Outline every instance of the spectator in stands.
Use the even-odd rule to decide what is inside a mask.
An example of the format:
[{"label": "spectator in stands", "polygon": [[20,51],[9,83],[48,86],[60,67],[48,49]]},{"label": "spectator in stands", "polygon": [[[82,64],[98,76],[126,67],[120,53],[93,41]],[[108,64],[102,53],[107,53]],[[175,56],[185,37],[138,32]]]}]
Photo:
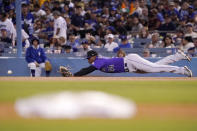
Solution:
[{"label": "spectator in stands", "polygon": [[175,45],[174,44],[171,36],[168,35],[164,37],[163,40],[162,44],[163,48],[175,48]]},{"label": "spectator in stands", "polygon": [[[176,28],[173,22],[172,21],[171,17],[167,15],[165,17],[165,23],[161,25],[160,26],[158,29],[160,31],[165,31],[169,32],[170,31],[174,31]],[[160,33],[160,35],[165,36],[166,34],[166,32],[162,32],[164,33]]]},{"label": "spectator in stands", "polygon": [[[27,48],[30,46],[30,41],[29,43],[30,36],[26,33],[24,29],[23,28],[21,32],[22,38],[22,47]],[[14,36],[13,34],[15,41],[17,38],[17,34],[15,31]],[[16,30],[16,24],[15,22],[14,27]]]},{"label": "spectator in stands", "polygon": [[69,36],[69,38],[67,42],[66,41],[66,45],[72,46],[71,47],[74,53],[75,52],[78,50],[76,49],[80,47],[80,43],[78,41],[76,37],[72,32],[71,34],[69,34],[68,38]]},{"label": "spectator in stands", "polygon": [[189,36],[192,37],[196,37],[197,35],[197,33],[193,31],[193,24],[191,23],[187,23],[186,26],[186,30],[185,37]]},{"label": "spectator in stands", "polygon": [[133,36],[136,37],[138,33],[143,27],[143,25],[139,22],[139,18],[135,16],[133,19],[133,24],[131,32],[132,31],[133,32]]},{"label": "spectator in stands", "polygon": [[73,30],[75,35],[81,34],[80,33],[80,29],[83,29],[85,22],[84,16],[82,16],[82,8],[79,6],[78,5],[75,9],[75,13],[71,16],[71,27]]},{"label": "spectator in stands", "polygon": [[132,47],[131,43],[128,42],[127,37],[128,36],[122,35],[120,37],[121,41],[120,45],[112,50],[115,52],[116,52],[123,48],[132,48]]},{"label": "spectator in stands", "polygon": [[58,1],[54,1],[53,4],[52,12],[56,11],[61,12],[62,10],[61,5],[60,7],[60,2]]},{"label": "spectator in stands", "polygon": [[115,27],[118,34],[123,35],[127,35],[127,31],[123,23],[125,21],[121,21],[121,19],[119,19],[115,21]]},{"label": "spectator in stands", "polygon": [[119,49],[117,53],[117,57],[125,57],[126,55],[126,53],[121,49]]},{"label": "spectator in stands", "polygon": [[145,39],[150,39],[151,37],[151,35],[150,35],[147,27],[144,27],[140,30],[138,38]]},{"label": "spectator in stands", "polygon": [[160,24],[164,22],[164,20],[163,15],[159,12],[158,11],[155,7],[154,9],[150,10],[149,17],[149,22],[148,20],[149,25],[148,23],[149,27],[148,25],[150,31],[157,30],[158,30],[158,28],[162,25]]},{"label": "spectator in stands", "polygon": [[55,20],[51,19],[47,21],[46,22],[46,27],[44,28],[39,36],[41,37],[39,38],[45,39],[48,43],[51,39],[52,40],[53,35],[54,31],[54,21]]},{"label": "spectator in stands", "polygon": [[45,16],[47,21],[50,21],[54,19],[52,12],[51,14],[51,9],[49,7],[45,7],[46,16],[45,14]]},{"label": "spectator in stands", "polygon": [[143,51],[143,55],[142,53],[143,57],[150,57],[150,52],[148,48],[145,48]]},{"label": "spectator in stands", "polygon": [[97,41],[96,39],[94,46],[93,44],[92,48],[103,48],[104,46],[103,42],[99,39]]},{"label": "spectator in stands", "polygon": [[69,54],[72,53],[72,49],[70,45],[65,45],[61,48],[65,49],[63,51],[63,53]]},{"label": "spectator in stands", "polygon": [[175,3],[173,2],[169,2],[169,7],[167,11],[168,16],[176,15],[178,17],[179,16],[179,12],[177,8],[175,7]]},{"label": "spectator in stands", "polygon": [[106,47],[107,51],[113,51],[114,49],[114,48],[118,47],[118,45],[115,41],[114,43],[114,35],[113,34],[109,34],[108,36],[107,34],[107,41],[104,47],[105,49]]},{"label": "spectator in stands", "polygon": [[117,8],[116,7],[112,7],[110,10],[110,14],[109,19],[110,25],[114,23],[112,22],[115,22],[117,15]]},{"label": "spectator in stands", "polygon": [[[96,1],[91,1],[87,0],[83,1],[74,1],[74,4],[70,1],[62,0],[50,0],[50,2],[44,2],[44,4],[39,6],[36,2],[31,1],[27,0],[22,0],[22,25],[25,30],[31,39],[33,33],[38,31],[36,25],[37,27],[37,22],[34,23],[34,21],[41,21],[43,29],[40,33],[39,38],[43,39],[47,43],[53,35],[50,33],[55,30],[50,26],[53,24],[52,20],[54,19],[51,11],[59,11],[66,21],[68,29],[67,31],[71,34],[74,33],[81,41],[81,38],[85,38],[86,34],[89,33],[95,38],[95,43],[91,46],[100,47],[106,42],[104,41],[109,39],[104,37],[109,34],[128,35],[128,39],[130,36],[137,37],[137,34],[141,33],[140,38],[146,37],[149,30],[155,32],[156,29],[162,31],[167,32],[172,31],[173,34],[176,31],[182,30],[185,34],[185,36],[192,36],[196,35],[197,27],[197,21],[195,18],[197,11],[197,2],[188,0],[179,2],[178,0],[159,0],[161,1],[153,0],[146,1],[144,0],[139,0],[133,3],[136,9],[131,16],[128,11],[130,4],[128,0],[126,2],[126,8],[123,10],[120,6],[123,1],[118,0]],[[15,10],[14,1],[8,2],[10,1],[3,0],[3,4],[1,9],[5,12],[9,12],[9,20],[15,23]],[[153,47],[158,47],[159,40],[153,41],[153,46],[151,42],[148,46]],[[173,37],[173,39],[178,46],[182,37],[176,36],[178,37]],[[58,40],[51,43],[56,49],[59,44]],[[148,26],[146,33],[140,28]],[[185,26],[187,22],[191,22],[193,25],[193,29],[189,24]],[[34,10],[37,15],[33,16]],[[137,32],[135,33],[130,33],[130,31]],[[114,41],[119,42],[115,38]],[[98,46],[94,44],[98,42]],[[33,27],[36,27],[35,32]],[[167,35],[164,32],[163,36]],[[43,12],[47,13],[45,16]],[[43,15],[45,17],[39,17]],[[154,35],[152,35],[152,36],[154,40]],[[2,12],[0,14],[2,17]],[[14,42],[14,39],[11,41]]]},{"label": "spectator in stands", "polygon": [[29,10],[29,6],[26,4],[22,4],[22,26],[26,33],[27,32],[31,37],[33,35],[34,31],[33,27],[34,25],[34,17],[30,11]]},{"label": "spectator in stands", "polygon": [[188,49],[188,54],[192,57],[197,57],[197,37],[194,37],[193,39],[194,45],[195,46]]},{"label": "spectator in stands", "polygon": [[90,47],[90,46],[87,40],[82,40],[81,45],[80,49],[79,47],[77,52],[76,55],[79,56],[85,56],[86,55],[88,51],[92,50]]},{"label": "spectator in stands", "polygon": [[58,38],[63,37],[66,42],[67,38],[67,24],[65,20],[61,15],[60,17],[60,12],[56,11],[53,12],[54,20],[54,36],[52,36],[56,39],[60,39]]},{"label": "spectator in stands", "polygon": [[16,34],[16,31],[13,24],[11,20],[9,20],[7,14],[3,12],[1,13],[0,14],[0,29],[2,29],[6,30],[7,39],[8,38],[12,40],[10,44],[13,46],[15,46],[15,43],[14,34]]},{"label": "spectator in stands", "polygon": [[189,15],[189,14],[188,10],[189,6],[188,2],[184,1],[186,2],[183,2],[182,6],[181,4],[181,9],[179,11],[179,18],[180,20],[184,19],[188,19]]},{"label": "spectator in stands", "polygon": [[41,23],[44,23],[40,20],[36,20],[34,24],[34,31],[33,36],[38,37],[40,38],[40,34],[42,36],[44,28],[43,30],[43,24]]},{"label": "spectator in stands", "polygon": [[143,15],[142,14],[142,8],[140,6],[138,1],[135,1],[134,5],[135,9],[134,13],[135,13],[139,16]]},{"label": "spectator in stands", "polygon": [[191,36],[186,36],[188,37],[184,37],[184,39],[183,39],[181,44],[179,48],[185,52],[187,52],[189,48],[194,47],[194,44]]},{"label": "spectator in stands", "polygon": [[133,22],[133,17],[132,16],[128,16],[127,20],[126,21],[125,28],[128,29],[126,30],[130,32],[132,30]]},{"label": "spectator in stands", "polygon": [[193,31],[196,32],[197,32],[197,16],[196,14],[194,18]]},{"label": "spectator in stands", "polygon": [[184,32],[185,34],[186,30],[186,24],[187,20],[186,19],[182,19],[181,21],[180,19],[178,25],[176,29],[177,31],[180,30]]},{"label": "spectator in stands", "polygon": [[69,6],[69,3],[67,2],[65,2],[65,4],[63,8],[63,11],[62,11],[64,15],[65,17],[65,15],[70,17],[71,16],[73,12],[71,10]]},{"label": "spectator in stands", "polygon": [[159,33],[153,33],[151,37],[151,43],[147,44],[146,48],[161,48],[161,43],[159,35]]},{"label": "spectator in stands", "polygon": [[175,46],[179,46],[180,45],[182,40],[184,37],[184,32],[181,30],[177,30],[177,31],[173,36],[172,38],[174,42]]},{"label": "spectator in stands", "polygon": [[12,44],[12,40],[13,39],[9,38],[7,31],[8,30],[4,27],[0,29],[0,43],[4,45],[2,46],[6,48],[7,47],[8,48],[10,46],[12,46],[11,42]]},{"label": "spectator in stands", "polygon": [[23,30],[25,29],[22,29],[22,45],[24,48],[28,48],[30,45],[29,39],[29,35]]},{"label": "spectator in stands", "polygon": [[149,20],[148,15],[149,15],[148,8],[147,9],[146,7],[142,9],[142,15],[139,16],[139,19],[142,21],[148,21]]},{"label": "spectator in stands", "polygon": [[37,17],[45,16],[46,14],[46,12],[42,9],[41,9],[39,4],[35,4],[34,7],[34,15]]}]

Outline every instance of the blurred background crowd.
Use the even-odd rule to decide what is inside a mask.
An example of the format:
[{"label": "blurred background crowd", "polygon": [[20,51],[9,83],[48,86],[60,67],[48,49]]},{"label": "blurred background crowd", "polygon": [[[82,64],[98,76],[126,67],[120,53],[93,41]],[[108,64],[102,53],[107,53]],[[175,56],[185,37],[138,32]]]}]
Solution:
[{"label": "blurred background crowd", "polygon": [[[176,48],[180,49],[194,57],[197,56],[197,0],[22,0],[22,39],[23,41],[22,45],[25,49],[31,45],[31,38],[36,37],[40,39],[40,46],[46,49],[46,53],[75,53],[81,56],[85,55],[88,50],[102,48],[109,52],[118,52],[122,49],[137,48],[144,48],[144,57],[150,57],[149,49],[156,48]],[[15,0],[0,0],[0,49],[8,47],[8,48],[12,47],[13,48],[17,45],[16,40],[16,27]]]}]

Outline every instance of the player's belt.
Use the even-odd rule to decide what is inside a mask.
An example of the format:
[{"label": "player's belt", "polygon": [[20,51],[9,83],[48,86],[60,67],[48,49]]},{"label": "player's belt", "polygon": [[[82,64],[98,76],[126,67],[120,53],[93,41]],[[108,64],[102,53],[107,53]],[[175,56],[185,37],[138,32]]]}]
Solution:
[{"label": "player's belt", "polygon": [[129,72],[129,70],[127,64],[128,63],[124,63],[124,68],[125,72]]}]

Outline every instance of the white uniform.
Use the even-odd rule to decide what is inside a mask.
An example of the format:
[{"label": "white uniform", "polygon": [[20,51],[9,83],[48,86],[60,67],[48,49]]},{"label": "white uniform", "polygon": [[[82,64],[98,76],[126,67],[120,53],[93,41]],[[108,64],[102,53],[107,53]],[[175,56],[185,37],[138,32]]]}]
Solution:
[{"label": "white uniform", "polygon": [[114,48],[118,47],[118,44],[115,42],[111,42],[113,43],[109,43],[105,44],[104,48],[108,49],[106,50],[109,51],[113,51]]},{"label": "white uniform", "polygon": [[[58,18],[54,20],[54,36],[58,38],[63,37],[64,37],[66,41],[67,39],[67,24],[64,18],[60,16]],[[56,35],[57,30],[59,27],[60,31],[59,34]]]},{"label": "white uniform", "polygon": [[0,21],[0,29],[3,28],[5,28],[7,30],[8,36],[8,37],[12,39],[13,43],[14,42],[14,38],[13,35],[16,34],[16,29],[15,29],[13,24],[11,20],[7,19],[4,21]]},{"label": "white uniform", "polygon": [[153,73],[164,72],[175,73],[189,76],[192,75],[185,67],[182,67],[167,65],[177,61],[178,61],[182,59],[187,59],[184,56],[179,53],[176,53],[178,54],[168,56],[154,63],[147,60],[143,58],[136,54],[131,54],[127,55],[124,59],[124,62],[127,63],[127,66],[129,70],[129,72],[133,72],[142,71],[148,73]]},{"label": "white uniform", "polygon": [[45,68],[45,63],[40,63],[38,68],[37,66],[36,68],[36,65],[33,61],[32,63],[29,63],[28,66],[30,69],[31,70],[35,70],[35,77],[40,77],[42,72],[42,68]]}]

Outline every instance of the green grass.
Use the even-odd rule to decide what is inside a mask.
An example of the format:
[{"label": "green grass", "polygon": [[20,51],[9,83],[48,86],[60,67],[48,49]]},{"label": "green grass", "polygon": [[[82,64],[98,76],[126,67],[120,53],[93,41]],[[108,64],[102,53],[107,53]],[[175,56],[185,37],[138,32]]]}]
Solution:
[{"label": "green grass", "polygon": [[196,120],[189,120],[191,121],[185,120],[89,120],[83,119],[85,120],[27,120],[13,121],[15,120],[9,121],[4,121],[0,123],[0,130],[3,131],[45,131],[43,130],[50,131],[196,131],[197,127]]},{"label": "green grass", "polygon": [[49,82],[43,81],[32,81],[18,82],[14,81],[10,82],[2,81],[0,83],[0,102],[14,102],[18,98],[36,94],[39,93],[43,93],[66,90],[73,91],[78,91],[91,90],[102,91],[118,95],[120,95],[133,100],[138,103],[197,103],[197,81],[157,81],[110,81],[106,82],[100,81],[99,82],[93,81],[84,81],[80,82],[72,81],[53,81]]},{"label": "green grass", "polygon": [[[47,82],[43,81],[27,81],[23,82],[11,81],[0,81],[0,103],[7,103],[5,102],[13,103],[18,98],[34,95],[40,93],[44,93],[62,91],[79,91],[92,90],[101,91],[113,94],[120,95],[126,98],[131,99],[137,103],[154,104],[197,104],[197,81],[179,81],[173,80],[175,81],[90,81],[79,81],[81,82],[73,81],[51,81]],[[92,119],[66,120],[54,120],[32,119],[14,119],[0,120],[0,131],[41,131],[45,130],[50,131],[122,131],[177,131],[197,131],[197,119],[182,119],[178,120],[171,117],[162,119],[158,118],[146,118],[123,120]]]}]

